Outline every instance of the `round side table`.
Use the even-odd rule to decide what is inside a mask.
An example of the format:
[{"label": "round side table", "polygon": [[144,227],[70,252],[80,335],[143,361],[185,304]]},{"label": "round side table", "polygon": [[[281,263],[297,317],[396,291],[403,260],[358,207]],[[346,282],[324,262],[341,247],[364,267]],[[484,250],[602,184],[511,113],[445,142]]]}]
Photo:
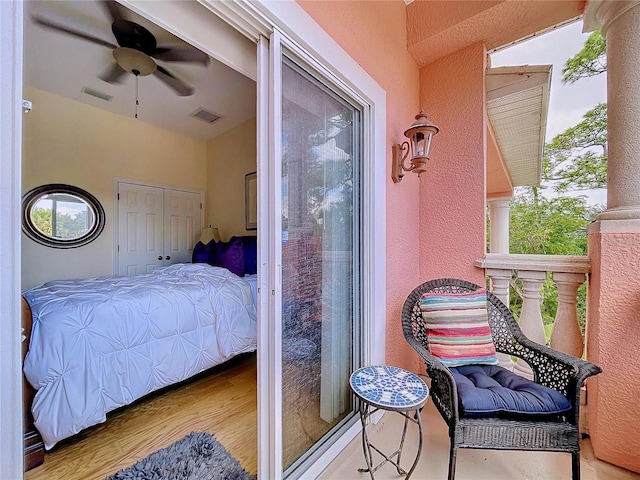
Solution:
[{"label": "round side table", "polygon": [[[421,454],[422,444],[422,426],[420,414],[428,398],[429,392],[427,385],[416,375],[401,368],[390,366],[371,366],[361,368],[352,373],[350,380],[350,386],[355,395],[360,399],[360,406],[359,410],[362,427],[362,442],[367,468],[359,469],[360,472],[369,472],[373,480],[375,471],[388,462],[394,465],[400,475],[405,475],[408,480],[416,467]],[[384,410],[397,412],[405,417],[404,426],[399,448],[388,456],[370,443],[366,431],[366,419],[379,410]],[[417,423],[419,431],[419,442],[417,454],[410,469],[407,473],[400,465],[401,457],[409,421]],[[373,466],[373,449],[384,458],[377,466]],[[413,410],[415,414],[410,415]]]}]

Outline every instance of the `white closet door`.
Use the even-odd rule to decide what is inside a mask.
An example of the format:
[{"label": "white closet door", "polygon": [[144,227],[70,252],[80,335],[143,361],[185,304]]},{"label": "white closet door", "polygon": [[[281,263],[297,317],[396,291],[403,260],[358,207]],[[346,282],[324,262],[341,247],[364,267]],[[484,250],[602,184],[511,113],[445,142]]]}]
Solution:
[{"label": "white closet door", "polygon": [[164,189],[164,257],[165,265],[177,263],[191,263],[193,248],[201,232],[201,195],[197,193],[168,189]]},{"label": "white closet door", "polygon": [[164,210],[163,188],[120,182],[118,186],[118,269],[117,274],[129,276],[148,272],[164,264],[164,218],[163,214]]},{"label": "white closet door", "polygon": [[117,275],[132,275],[147,273],[156,268],[176,263],[191,263],[193,248],[201,231],[202,222],[201,215],[201,193],[191,192],[123,182],[118,182],[118,222]]}]

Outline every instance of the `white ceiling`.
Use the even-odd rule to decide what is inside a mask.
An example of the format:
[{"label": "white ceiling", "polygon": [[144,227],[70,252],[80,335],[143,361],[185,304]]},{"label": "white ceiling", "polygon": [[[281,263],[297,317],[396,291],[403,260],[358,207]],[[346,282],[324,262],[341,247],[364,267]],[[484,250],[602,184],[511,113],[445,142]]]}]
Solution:
[{"label": "white ceiling", "polygon": [[[135,112],[135,76],[128,74],[122,84],[110,84],[96,77],[113,64],[112,49],[79,38],[42,27],[31,21],[31,14],[115,44],[117,43],[111,31],[111,21],[100,3],[95,1],[25,1],[24,48],[24,78],[27,85],[104,109],[124,116],[133,117]],[[138,120],[204,140],[214,137],[256,116],[256,83],[252,80],[212,58],[208,66],[181,62],[157,62],[173,74],[195,88],[195,95],[182,98],[154,76],[139,77],[139,95]],[[186,45],[183,41],[121,5],[124,17],[148,29],[156,38],[159,47],[178,47]],[[212,124],[188,116],[200,107],[223,117]],[[113,96],[110,101],[101,100],[82,92],[85,87]]]}]

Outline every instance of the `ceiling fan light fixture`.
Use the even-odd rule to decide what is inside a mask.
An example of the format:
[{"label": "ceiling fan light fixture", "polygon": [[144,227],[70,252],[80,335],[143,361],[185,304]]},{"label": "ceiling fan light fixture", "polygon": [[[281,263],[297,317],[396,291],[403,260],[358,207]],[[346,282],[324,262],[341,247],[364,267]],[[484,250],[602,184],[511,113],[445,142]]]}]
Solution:
[{"label": "ceiling fan light fixture", "polygon": [[154,60],[149,56],[138,50],[126,47],[118,47],[113,50],[113,56],[118,65],[126,71],[137,76],[146,76],[151,74],[156,70],[157,66]]}]

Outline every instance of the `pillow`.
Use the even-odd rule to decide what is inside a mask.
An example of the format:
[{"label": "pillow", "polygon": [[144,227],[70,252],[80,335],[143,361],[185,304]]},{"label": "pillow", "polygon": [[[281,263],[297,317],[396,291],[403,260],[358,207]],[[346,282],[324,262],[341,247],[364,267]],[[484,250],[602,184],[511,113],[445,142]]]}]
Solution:
[{"label": "pillow", "polygon": [[486,293],[483,288],[475,292],[463,293],[424,293],[420,299],[420,306],[425,323],[428,348],[431,354],[439,358],[444,365],[452,367],[456,366],[476,364],[496,365],[498,361],[487,317]]},{"label": "pillow", "polygon": [[[237,237],[241,239],[243,243],[244,264],[245,274],[257,274],[257,237],[253,235]],[[232,241],[236,237],[231,238]]]},{"label": "pillow", "polygon": [[238,276],[243,277],[245,273],[244,260],[244,252],[242,239],[237,237],[232,237],[229,242],[215,242],[215,266],[220,266],[226,268]]},{"label": "pillow", "polygon": [[213,266],[216,262],[216,252],[215,241],[211,240],[210,242],[206,244],[206,245],[199,241],[194,245],[192,256],[192,263],[207,263]]}]

